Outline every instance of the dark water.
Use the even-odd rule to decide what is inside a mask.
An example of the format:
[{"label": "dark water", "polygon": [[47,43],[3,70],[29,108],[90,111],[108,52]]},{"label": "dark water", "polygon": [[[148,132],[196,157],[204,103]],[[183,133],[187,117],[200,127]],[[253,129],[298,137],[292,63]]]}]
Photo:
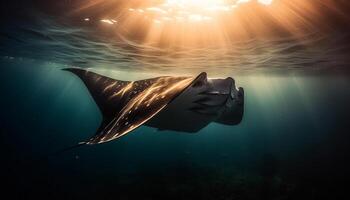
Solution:
[{"label": "dark water", "polygon": [[[289,37],[269,39],[254,39],[235,43],[225,49],[216,47],[198,48],[183,48],[177,51],[141,45],[121,37],[116,40],[108,39],[107,34],[98,35],[88,27],[63,22],[40,14],[40,21],[37,17],[6,22],[0,30],[1,120],[1,177],[3,194],[10,194],[13,200],[31,197],[54,199],[259,199],[337,199],[348,192],[345,187],[349,180],[349,152],[350,86],[348,53],[350,49],[349,32],[336,30],[331,33],[309,33],[297,40]],[[226,126],[213,123],[196,134],[190,134],[167,131],[160,132],[148,127],[142,127],[116,141],[101,145],[82,147],[56,156],[46,157],[51,153],[90,137],[98,127],[101,119],[100,113],[85,87],[77,78],[59,69],[72,65],[89,68],[116,78],[135,80],[166,74],[182,74],[193,75],[201,71],[209,71],[209,77],[234,77],[237,84],[245,89],[245,114],[242,123],[237,126]]]}]

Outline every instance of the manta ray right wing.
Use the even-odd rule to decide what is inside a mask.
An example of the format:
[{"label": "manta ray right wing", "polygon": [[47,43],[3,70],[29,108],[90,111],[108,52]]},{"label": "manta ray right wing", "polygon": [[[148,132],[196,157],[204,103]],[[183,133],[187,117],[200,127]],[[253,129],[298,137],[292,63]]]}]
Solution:
[{"label": "manta ray right wing", "polygon": [[93,98],[102,113],[104,118],[102,124],[107,122],[114,118],[116,114],[122,109],[124,105],[132,96],[130,93],[127,93],[129,86],[130,88],[131,82],[129,81],[123,81],[117,80],[100,75],[96,73],[79,68],[65,68],[63,70],[72,72],[80,78],[83,82]]},{"label": "manta ray right wing", "polygon": [[101,111],[103,115],[103,120],[100,127],[92,138],[82,143],[89,144],[94,144],[107,142],[120,137],[135,129],[145,123],[159,112],[165,107],[188,87],[201,77],[207,75],[204,73],[200,74],[197,78],[187,77],[161,77],[131,82],[115,80],[101,75],[78,68],[68,68],[63,70],[65,70],[73,73],[80,77],[84,82]]}]

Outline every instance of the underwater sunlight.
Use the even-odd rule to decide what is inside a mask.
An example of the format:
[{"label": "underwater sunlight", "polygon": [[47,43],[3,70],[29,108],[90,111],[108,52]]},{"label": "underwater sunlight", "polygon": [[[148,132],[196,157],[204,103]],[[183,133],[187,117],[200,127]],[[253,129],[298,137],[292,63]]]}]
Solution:
[{"label": "underwater sunlight", "polygon": [[26,0],[20,1],[0,1],[0,144],[2,196],[9,196],[13,199],[44,199],[48,200],[77,199],[158,200],[327,200],[350,199],[347,185],[350,179],[350,55],[350,0],[59,0]]}]

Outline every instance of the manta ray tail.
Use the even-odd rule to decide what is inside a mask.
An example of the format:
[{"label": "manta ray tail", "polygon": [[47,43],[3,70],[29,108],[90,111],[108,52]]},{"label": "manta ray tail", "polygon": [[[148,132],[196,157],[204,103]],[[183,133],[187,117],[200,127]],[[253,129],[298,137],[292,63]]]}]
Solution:
[{"label": "manta ray tail", "polygon": [[81,142],[77,144],[72,146],[67,147],[58,151],[52,153],[47,156],[47,157],[56,156],[66,152],[77,148],[82,146],[86,145],[86,142]]}]

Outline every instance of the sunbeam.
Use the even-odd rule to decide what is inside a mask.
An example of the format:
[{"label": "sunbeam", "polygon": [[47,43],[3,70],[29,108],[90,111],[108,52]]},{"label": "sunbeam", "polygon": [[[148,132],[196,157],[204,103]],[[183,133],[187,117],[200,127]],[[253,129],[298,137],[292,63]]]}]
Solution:
[{"label": "sunbeam", "polygon": [[109,24],[114,29],[116,38],[122,37],[128,40],[135,40],[140,44],[150,44],[163,47],[186,46],[198,46],[209,45],[222,46],[231,45],[232,42],[245,40],[254,37],[273,37],[281,35],[287,35],[298,38],[321,29],[331,29],[331,22],[326,13],[332,12],[338,15],[344,15],[339,7],[336,7],[334,1],[318,1],[316,4],[314,1],[296,0],[291,1],[283,0],[165,0],[149,0],[145,1],[135,0],[131,1],[93,0],[83,4],[72,13],[76,14],[83,13],[81,20],[87,24],[91,24],[95,21],[105,24],[107,30]]}]

